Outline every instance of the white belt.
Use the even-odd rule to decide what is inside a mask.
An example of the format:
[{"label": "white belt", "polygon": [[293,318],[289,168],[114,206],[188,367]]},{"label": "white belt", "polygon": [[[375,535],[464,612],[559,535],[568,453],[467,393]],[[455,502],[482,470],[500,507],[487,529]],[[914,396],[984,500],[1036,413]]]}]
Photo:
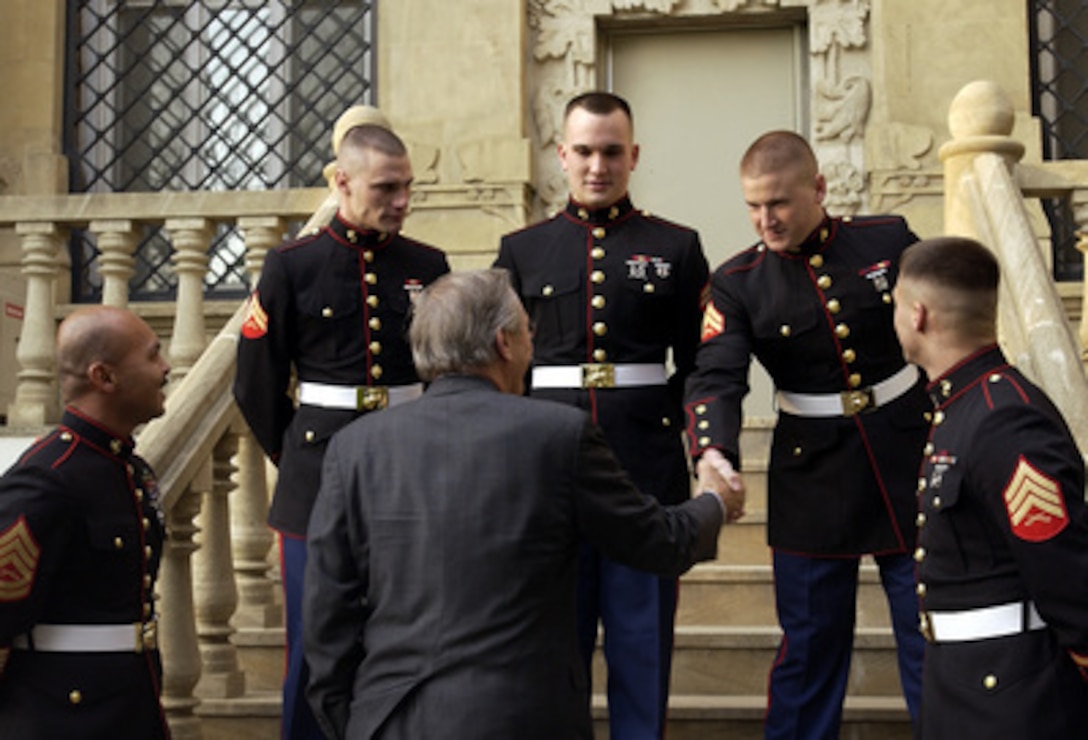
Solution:
[{"label": "white belt", "polygon": [[599,388],[651,386],[668,384],[664,365],[651,363],[645,364],[632,363],[624,364],[598,363],[586,363],[581,365],[561,366],[537,366],[532,369],[532,389],[557,388]]},{"label": "white belt", "polygon": [[35,626],[27,633],[15,636],[11,645],[17,649],[50,652],[139,652],[157,649],[157,622],[152,621],[144,623],[94,625],[40,624]]},{"label": "white belt", "polygon": [[995,606],[955,612],[922,612],[921,617],[921,631],[930,642],[958,642],[994,638],[1042,629],[1047,626],[1032,602],[1015,602]]},{"label": "white belt", "polygon": [[867,409],[874,409],[890,402],[901,396],[914,386],[919,376],[916,366],[909,364],[888,378],[868,388],[827,394],[806,394],[781,391],[776,392],[777,407],[781,410],[796,416],[817,417],[851,416]]},{"label": "white belt", "polygon": [[307,405],[338,409],[370,411],[400,404],[421,397],[424,388],[421,383],[397,386],[348,386],[302,381],[299,384],[299,403]]}]

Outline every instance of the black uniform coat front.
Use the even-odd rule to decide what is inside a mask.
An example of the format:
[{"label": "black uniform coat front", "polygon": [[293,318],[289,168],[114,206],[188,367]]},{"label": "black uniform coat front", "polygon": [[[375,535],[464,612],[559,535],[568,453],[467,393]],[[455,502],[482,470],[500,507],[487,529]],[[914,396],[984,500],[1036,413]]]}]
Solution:
[{"label": "black uniform coat front", "polygon": [[924,664],[922,729],[925,740],[973,738],[1019,738],[1060,739],[1088,737],[1088,512],[1084,500],[1084,461],[1061,416],[1047,397],[1006,361],[998,347],[987,347],[960,363],[929,387],[936,410],[919,480],[920,526],[916,556],[922,611],[960,611],[1027,601],[1033,602],[1048,628],[1003,637],[928,645]]},{"label": "black uniform coat front", "polygon": [[556,217],[503,237],[495,266],[506,268],[535,326],[534,366],[565,366],[599,362],[664,364],[671,348],[675,370],[668,385],[602,389],[532,389],[532,395],[577,406],[591,412],[619,459],[641,488],[667,504],[685,500],[690,494],[690,482],[681,437],[683,382],[694,367],[708,268],[697,232],[634,209],[626,197],[610,208],[590,211],[572,202]]},{"label": "black uniform coat front", "polygon": [[322,455],[331,435],[361,412],[302,405],[297,409],[287,393],[293,369],[299,380],[347,386],[395,386],[418,382],[406,337],[412,295],[450,270],[445,256],[439,250],[404,237],[356,228],[338,216],[318,233],[268,252],[259,283],[250,300],[250,313],[240,338],[234,396],[261,447],[280,468],[268,523],[283,533],[304,537],[309,513],[319,485]]},{"label": "black uniform coat front", "polygon": [[[165,532],[157,500],[158,488],[149,466],[133,452],[133,440],[117,437],[69,408],[56,429],[35,443],[0,480],[0,648],[8,648],[15,637],[26,633],[35,625],[132,625],[154,619],[153,586],[162,553]],[[0,737],[27,740],[67,738],[148,740],[169,735],[160,705],[161,665],[159,652],[47,652],[12,648],[0,674]]]},{"label": "black uniform coat front", "polygon": [[489,381],[468,375],[437,378],[421,399],[363,417],[337,434],[329,447],[309,532],[304,608],[305,651],[312,678],[309,697],[330,738],[412,740],[423,738],[512,738],[550,740],[592,737],[587,680],[577,645],[574,620],[577,554],[582,536],[618,562],[675,577],[697,561],[714,557],[722,510],[714,495],[704,495],[667,510],[635,488],[586,414],[568,406],[499,392]]},{"label": "black uniform coat front", "polygon": [[[695,372],[689,379],[686,395],[687,429],[693,457],[711,447],[720,449],[738,467],[742,418],[741,399],[747,394],[750,357],[757,357],[779,390],[810,394],[835,394],[880,382],[903,368],[904,360],[894,332],[892,294],[900,253],[917,239],[900,217],[829,218],[793,253],[775,253],[760,243],[730,259],[714,271]],[[768,538],[770,546],[791,553],[829,556],[904,552],[913,545],[916,471],[925,437],[928,405],[921,380],[915,388],[888,405],[850,417],[812,418],[779,413],[773,439],[768,477]]]}]

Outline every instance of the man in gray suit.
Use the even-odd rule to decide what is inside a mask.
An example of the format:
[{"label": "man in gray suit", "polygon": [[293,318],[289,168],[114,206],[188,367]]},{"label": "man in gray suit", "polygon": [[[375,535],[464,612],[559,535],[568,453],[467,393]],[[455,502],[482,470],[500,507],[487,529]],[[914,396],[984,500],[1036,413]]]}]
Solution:
[{"label": "man in gray suit", "polygon": [[364,417],[341,430],[331,441],[324,461],[321,489],[309,524],[303,624],[305,655],[312,671],[308,697],[330,739],[509,738],[549,740],[592,737],[587,682],[575,635],[575,577],[579,537],[586,538],[615,560],[663,575],[679,575],[697,561],[714,557],[726,507],[714,492],[666,509],[637,490],[586,413],[572,407],[522,396],[532,356],[532,335],[527,316],[503,269],[448,274],[418,296],[410,337],[417,372],[431,384],[422,399]]}]

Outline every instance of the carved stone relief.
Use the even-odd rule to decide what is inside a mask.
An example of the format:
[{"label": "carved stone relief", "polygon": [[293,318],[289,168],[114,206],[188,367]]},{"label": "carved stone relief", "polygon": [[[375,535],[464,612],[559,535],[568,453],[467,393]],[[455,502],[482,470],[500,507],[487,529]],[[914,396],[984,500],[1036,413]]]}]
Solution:
[{"label": "carved stone relief", "polygon": [[530,94],[532,103],[537,189],[534,207],[537,217],[558,210],[566,199],[566,183],[554,153],[561,136],[563,106],[573,96],[598,85],[597,65],[598,56],[595,18],[610,17],[618,24],[631,17],[704,19],[718,25],[732,15],[743,21],[742,15],[803,6],[808,9],[812,130],[806,133],[819,157],[833,197],[828,209],[838,213],[855,213],[863,208],[866,195],[864,136],[871,104],[871,65],[868,52],[868,23],[871,0],[528,0],[531,54],[535,64],[530,71]]}]

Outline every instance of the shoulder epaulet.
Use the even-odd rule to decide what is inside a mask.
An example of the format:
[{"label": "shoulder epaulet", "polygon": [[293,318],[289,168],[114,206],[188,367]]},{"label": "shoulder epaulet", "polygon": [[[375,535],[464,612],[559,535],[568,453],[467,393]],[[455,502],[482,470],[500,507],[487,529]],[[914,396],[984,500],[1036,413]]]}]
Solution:
[{"label": "shoulder epaulet", "polygon": [[990,372],[980,383],[980,390],[984,394],[988,407],[992,409],[999,403],[1011,403],[1030,404],[1030,398],[1025,388],[1015,373],[1009,372],[1007,368]]},{"label": "shoulder epaulet", "polygon": [[79,435],[64,427],[59,427],[34,442],[21,456],[19,460],[19,464],[56,468],[69,458],[72,452],[79,444]]},{"label": "shoulder epaulet", "polygon": [[725,276],[750,270],[762,262],[768,251],[764,245],[760,242],[732,256],[717,268],[716,273]]}]

